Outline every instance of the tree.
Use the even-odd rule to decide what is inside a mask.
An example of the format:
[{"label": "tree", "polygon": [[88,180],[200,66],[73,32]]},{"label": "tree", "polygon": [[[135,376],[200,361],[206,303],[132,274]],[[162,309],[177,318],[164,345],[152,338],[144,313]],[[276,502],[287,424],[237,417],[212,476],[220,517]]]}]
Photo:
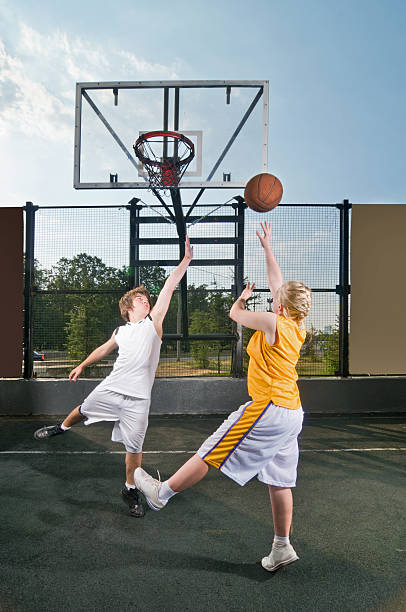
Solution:
[{"label": "tree", "polygon": [[[83,252],[71,258],[62,258],[49,270],[41,269],[37,262],[35,280],[38,290],[50,292],[45,294],[40,293],[36,296],[34,311],[34,345],[49,350],[63,350],[67,348],[70,355],[81,355],[106,340],[121,321],[117,300],[129,289],[129,268],[125,266],[119,269],[107,265],[98,257]],[[165,272],[163,268],[143,265],[140,269],[140,280],[155,294],[159,292],[165,281]],[[84,330],[85,321],[89,327],[88,331]]]},{"label": "tree", "polygon": [[325,360],[325,366],[327,374],[335,375],[339,367],[339,325],[337,321],[336,324],[328,330],[321,332],[320,330],[317,335],[317,340]]},{"label": "tree", "polygon": [[[190,333],[199,334],[232,333],[232,322],[228,315],[233,299],[229,294],[219,293],[212,293],[207,296],[205,301],[200,302],[201,308],[192,313],[191,318]],[[210,361],[210,354],[216,352],[216,367],[219,374],[221,373],[221,354],[230,344],[230,340],[206,340],[206,341],[194,341],[191,347],[192,355],[196,365],[202,368],[208,368]]]},{"label": "tree", "polygon": [[[191,351],[194,362],[197,367],[204,369],[208,368],[209,364],[209,346],[208,341],[202,341],[193,341],[191,345]],[[209,325],[208,318],[205,313],[197,310],[192,313],[189,330],[191,334],[196,334],[209,333]]]},{"label": "tree", "polygon": [[309,358],[314,359],[316,354],[318,343],[318,333],[313,324],[307,331],[306,337],[301,350],[301,355]]},{"label": "tree", "polygon": [[100,326],[100,312],[97,305],[94,300],[90,299],[86,304],[81,304],[73,308],[69,315],[69,319],[66,326],[68,355],[70,359],[80,362],[84,360],[96,347],[105,342],[106,338]]}]

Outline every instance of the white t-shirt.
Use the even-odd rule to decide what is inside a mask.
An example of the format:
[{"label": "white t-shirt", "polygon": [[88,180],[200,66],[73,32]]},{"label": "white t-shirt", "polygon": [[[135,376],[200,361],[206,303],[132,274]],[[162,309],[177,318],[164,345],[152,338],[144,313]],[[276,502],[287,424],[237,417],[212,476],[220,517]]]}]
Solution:
[{"label": "white t-shirt", "polygon": [[128,396],[149,399],[159,359],[162,341],[156,331],[150,315],[134,324],[130,322],[118,328],[114,339],[118,345],[118,356],[114,364],[112,372],[102,382],[100,386]]}]

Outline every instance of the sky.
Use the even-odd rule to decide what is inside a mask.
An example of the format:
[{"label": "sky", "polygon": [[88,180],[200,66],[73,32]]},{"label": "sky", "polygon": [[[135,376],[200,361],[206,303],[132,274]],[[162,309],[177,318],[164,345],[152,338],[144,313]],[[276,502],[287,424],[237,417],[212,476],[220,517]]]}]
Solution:
[{"label": "sky", "polygon": [[285,203],[339,202],[346,198],[355,203],[405,203],[406,51],[406,3],[401,0],[283,0],[250,0],[198,0],[142,3],[137,0],[56,2],[52,0],[0,0],[0,128],[1,150],[0,179],[0,206],[22,206],[27,200],[39,205],[112,204],[127,202],[135,193],[128,191],[81,191],[73,189],[73,153],[75,82],[87,81],[175,80],[270,80],[269,171],[282,178]]}]

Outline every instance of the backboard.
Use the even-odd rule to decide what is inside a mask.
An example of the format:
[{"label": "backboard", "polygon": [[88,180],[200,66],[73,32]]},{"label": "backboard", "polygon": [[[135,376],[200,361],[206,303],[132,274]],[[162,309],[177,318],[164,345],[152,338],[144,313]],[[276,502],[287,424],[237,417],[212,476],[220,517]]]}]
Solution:
[{"label": "backboard", "polygon": [[150,188],[145,170],[134,154],[133,145],[141,133],[157,130],[169,130],[181,132],[194,142],[195,156],[177,187],[184,189],[229,189],[244,188],[246,183],[253,175],[267,171],[269,95],[269,81],[136,81],[132,82],[114,82],[76,83],[76,100],[74,160],[74,189],[146,189]]}]

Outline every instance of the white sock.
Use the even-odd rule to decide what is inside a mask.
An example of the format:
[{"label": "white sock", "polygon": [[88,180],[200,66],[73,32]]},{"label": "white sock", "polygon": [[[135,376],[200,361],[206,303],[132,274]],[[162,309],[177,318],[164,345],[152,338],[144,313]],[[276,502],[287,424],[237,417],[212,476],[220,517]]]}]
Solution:
[{"label": "white sock", "polygon": [[68,430],[72,428],[70,427],[68,427],[64,426],[61,422],[60,427],[60,428],[62,431],[66,431]]},{"label": "white sock", "polygon": [[159,490],[159,497],[160,501],[165,502],[166,502],[173,496],[178,492],[173,491],[169,485],[167,480],[161,484],[161,486]]},{"label": "white sock", "polygon": [[127,482],[125,482],[125,488],[126,486],[127,490],[134,489],[136,488],[135,485],[132,485]]},{"label": "white sock", "polygon": [[280,543],[286,544],[290,544],[290,542],[289,537],[277,536],[276,534],[274,537],[274,541],[273,541],[275,544]]}]

